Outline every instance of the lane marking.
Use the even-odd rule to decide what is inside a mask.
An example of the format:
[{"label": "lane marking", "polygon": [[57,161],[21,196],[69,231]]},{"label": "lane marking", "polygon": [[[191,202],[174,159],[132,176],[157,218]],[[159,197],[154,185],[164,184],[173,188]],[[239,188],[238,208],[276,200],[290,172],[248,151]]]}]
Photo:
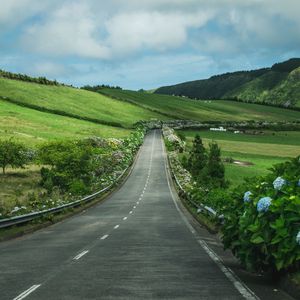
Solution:
[{"label": "lane marking", "polygon": [[135,203],[137,204],[138,205],[139,205],[139,201]]},{"label": "lane marking", "polygon": [[260,299],[246,284],[242,282],[236,274],[228,267],[223,264],[222,260],[213,250],[209,248],[207,244],[200,238],[195,230],[189,222],[186,217],[180,209],[174,196],[173,191],[170,184],[169,175],[166,162],[166,152],[163,144],[163,140],[161,138],[161,142],[163,153],[164,162],[165,168],[165,172],[169,189],[171,196],[176,208],[184,222],[187,226],[200,245],[213,261],[214,261],[221,271],[234,286],[237,290],[245,299],[250,300],[258,300]]},{"label": "lane marking", "polygon": [[115,229],[119,228],[120,225],[115,225],[114,228]]},{"label": "lane marking", "polygon": [[127,220],[127,217],[124,217],[123,220]]},{"label": "lane marking", "polygon": [[86,250],[82,252],[78,254],[78,255],[73,258],[73,260],[78,260],[90,251],[88,250]]},{"label": "lane marking", "polygon": [[132,214],[133,212],[134,211],[130,211],[129,214]]},{"label": "lane marking", "polygon": [[34,285],[32,286],[28,289],[13,299],[14,300],[19,300],[23,299],[33,292],[42,285],[40,284],[36,284],[38,285]]},{"label": "lane marking", "polygon": [[107,234],[105,235],[104,235],[99,239],[104,240],[110,235]]},{"label": "lane marking", "polygon": [[135,207],[137,206],[133,206],[133,209],[137,208]]}]

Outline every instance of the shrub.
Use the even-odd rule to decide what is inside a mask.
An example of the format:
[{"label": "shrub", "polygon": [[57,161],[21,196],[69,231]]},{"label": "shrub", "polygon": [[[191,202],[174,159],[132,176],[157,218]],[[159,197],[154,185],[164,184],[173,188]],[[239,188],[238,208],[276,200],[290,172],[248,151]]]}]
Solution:
[{"label": "shrub", "polygon": [[236,189],[230,194],[231,200],[223,210],[225,217],[225,223],[223,229],[223,240],[225,248],[229,248],[239,258],[243,265],[252,270],[267,270],[278,271],[299,268],[300,256],[300,245],[298,239],[300,228],[300,189],[299,185],[300,173],[299,157],[288,162],[281,164],[275,166],[271,174],[262,178],[255,178],[247,182]]},{"label": "shrub", "polygon": [[47,192],[51,192],[54,186],[58,186],[62,191],[69,191],[72,187],[75,181],[79,180],[80,182],[84,183],[86,187],[90,185],[92,178],[92,171],[93,167],[91,163],[92,152],[92,148],[79,142],[68,141],[66,142],[51,142],[44,145],[39,148],[38,158],[41,163],[45,165],[49,165],[52,169],[46,168],[41,168],[41,185],[49,191]]}]

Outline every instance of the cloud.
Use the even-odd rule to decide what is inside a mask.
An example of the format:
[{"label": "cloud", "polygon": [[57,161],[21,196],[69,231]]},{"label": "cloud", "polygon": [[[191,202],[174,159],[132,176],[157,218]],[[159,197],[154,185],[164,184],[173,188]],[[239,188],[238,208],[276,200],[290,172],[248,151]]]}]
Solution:
[{"label": "cloud", "polygon": [[58,56],[65,56],[70,55],[94,58],[109,58],[109,52],[107,47],[102,45],[96,38],[98,29],[96,20],[96,16],[92,13],[87,5],[80,3],[67,3],[47,17],[43,24],[36,24],[29,27],[26,31],[22,39],[22,43],[28,50],[32,50],[36,52]]},{"label": "cloud", "polygon": [[206,77],[215,73],[237,69],[254,68],[271,64],[282,59],[300,55],[300,20],[299,16],[300,6],[299,0],[131,0],[112,0],[108,1],[90,0],[1,0],[0,19],[0,68],[42,76],[47,76],[71,83],[109,83],[132,87],[147,87],[193,79]]},{"label": "cloud", "polygon": [[182,14],[178,12],[174,13],[162,13],[154,11],[156,12],[140,12],[121,14],[115,16],[106,23],[108,38],[107,42],[112,52],[117,53],[128,54],[145,48],[160,51],[180,47],[186,42],[188,34],[188,29],[201,27],[212,17],[211,13],[205,12],[199,12],[187,14]]}]

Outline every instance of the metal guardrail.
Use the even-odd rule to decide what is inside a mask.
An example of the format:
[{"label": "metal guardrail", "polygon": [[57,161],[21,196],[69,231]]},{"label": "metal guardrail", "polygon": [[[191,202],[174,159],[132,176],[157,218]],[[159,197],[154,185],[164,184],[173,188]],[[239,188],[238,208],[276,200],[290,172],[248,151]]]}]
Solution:
[{"label": "metal guardrail", "polygon": [[26,223],[35,219],[42,216],[53,213],[57,213],[62,211],[67,208],[73,208],[78,206],[82,204],[83,203],[87,203],[92,200],[94,199],[99,195],[107,191],[113,187],[123,176],[125,173],[129,168],[128,166],[118,177],[113,183],[101,190],[85,197],[81,199],[68,203],[64,204],[60,206],[41,211],[34,212],[27,214],[13,217],[0,220],[0,229],[24,223]]},{"label": "metal guardrail", "polygon": [[[197,203],[191,199],[187,192],[184,190],[179,181],[177,177],[172,168],[170,168],[171,170],[172,175],[175,180],[175,182],[182,194],[183,193],[185,195],[187,200],[197,209],[197,213],[200,213],[204,211],[213,216],[217,218],[222,220],[225,217],[222,215],[218,215],[218,213],[212,208],[201,203]],[[171,166],[170,160],[169,162],[170,166]]]}]

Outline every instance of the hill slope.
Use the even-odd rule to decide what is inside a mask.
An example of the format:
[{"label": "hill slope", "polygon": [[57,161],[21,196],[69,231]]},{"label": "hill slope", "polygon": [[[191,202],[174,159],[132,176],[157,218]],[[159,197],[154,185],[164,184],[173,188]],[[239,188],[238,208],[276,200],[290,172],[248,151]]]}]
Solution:
[{"label": "hill slope", "polygon": [[214,76],[208,79],[192,81],[174,85],[158,88],[154,93],[173,95],[183,95],[191,98],[204,99],[236,99],[247,102],[261,102],[274,105],[291,106],[300,106],[300,58],[295,58],[284,62],[276,64],[271,67],[252,71],[242,71]]},{"label": "hill slope", "polygon": [[115,89],[109,89],[105,88],[98,91],[102,94],[133,103],[150,111],[158,112],[172,119],[188,119],[202,121],[233,121],[256,120],[281,121],[291,121],[300,120],[300,112],[286,109],[257,104],[218,100],[214,101],[202,101],[186,99],[181,97],[177,97],[166,95],[153,94]]},{"label": "hill slope", "polygon": [[130,131],[126,129],[103,125],[58,115],[38,111],[10,103],[0,100],[0,138],[8,138],[13,137],[30,145],[34,145],[48,140],[81,138],[90,136],[111,137],[126,137]]},{"label": "hill slope", "polygon": [[132,104],[125,102],[118,101],[96,93],[64,86],[46,85],[2,78],[0,76],[0,97],[6,97],[20,104],[51,112],[59,112],[59,114],[65,114],[79,118],[85,118],[97,121],[102,124],[130,128],[135,123],[140,120],[147,120],[151,118],[164,118],[160,114],[154,113]]}]

